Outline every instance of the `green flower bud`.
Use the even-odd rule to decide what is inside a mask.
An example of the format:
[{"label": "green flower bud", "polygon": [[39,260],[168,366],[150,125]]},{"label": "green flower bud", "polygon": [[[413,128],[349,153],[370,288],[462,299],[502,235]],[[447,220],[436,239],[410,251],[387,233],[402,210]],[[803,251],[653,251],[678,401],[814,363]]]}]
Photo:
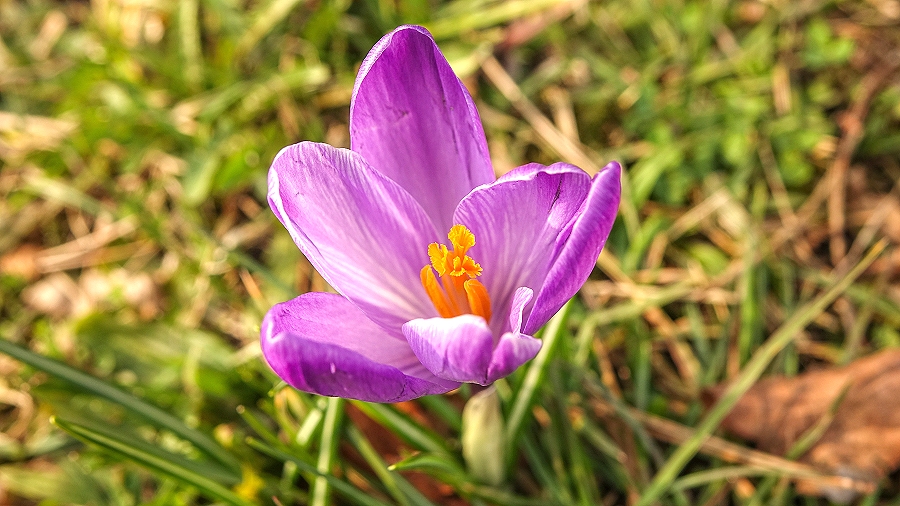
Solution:
[{"label": "green flower bud", "polygon": [[492,386],[471,397],[466,404],[462,414],[462,451],[469,473],[478,481],[488,485],[497,486],[504,482],[505,476],[505,457],[504,452],[505,428],[498,395],[495,388]]}]

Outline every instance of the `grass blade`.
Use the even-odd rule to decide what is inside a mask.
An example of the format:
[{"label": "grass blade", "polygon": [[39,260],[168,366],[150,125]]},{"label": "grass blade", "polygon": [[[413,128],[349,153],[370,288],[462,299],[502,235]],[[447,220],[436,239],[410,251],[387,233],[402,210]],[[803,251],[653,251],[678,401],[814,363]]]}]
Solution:
[{"label": "grass blade", "polygon": [[550,321],[544,331],[542,348],[529,367],[523,382],[513,402],[513,406],[508,417],[506,439],[508,464],[510,464],[517,453],[515,450],[519,432],[521,431],[524,420],[532,405],[538,387],[542,382],[551,358],[555,350],[555,345],[563,333],[564,328],[563,324],[566,320],[572,301],[566,303]]},{"label": "grass blade", "polygon": [[442,438],[413,422],[387,405],[352,401],[354,405],[368,416],[380,423],[415,446],[420,450],[440,454],[448,454],[449,452]]},{"label": "grass blade", "polygon": [[728,388],[702,421],[698,425],[694,435],[676,450],[658,472],[638,502],[638,506],[648,506],[655,503],[671,485],[685,465],[696,454],[706,437],[714,431],[731,410],[740,398],[756,381],[779,352],[792,341],[797,334],[840,295],[885,250],[886,242],[882,241],[876,244],[865,257],[826,292],[801,308],[774,332],[768,340],[756,351],[740,374]]},{"label": "grass blade", "polygon": [[151,451],[144,445],[137,444],[129,438],[124,437],[115,431],[102,429],[98,426],[89,426],[71,421],[58,419],[54,417],[51,421],[58,427],[77,438],[100,447],[116,455],[137,463],[152,470],[166,475],[196,488],[202,493],[212,498],[220,500],[235,506],[252,506],[252,503],[244,499],[214,480],[200,473],[181,464],[184,460],[179,457],[159,449]]},{"label": "grass blade", "polygon": [[311,506],[325,506],[330,503],[329,498],[329,482],[321,476],[329,472],[334,462],[337,448],[340,439],[341,423],[343,416],[344,399],[332,397],[328,399],[324,419],[318,458],[316,467],[321,475],[313,482],[311,490]]},{"label": "grass blade", "polygon": [[97,396],[119,405],[143,418],[156,427],[168,430],[193,444],[200,450],[223,465],[237,477],[240,477],[240,466],[236,459],[205,434],[189,427],[180,420],[165,411],[94,377],[60,362],[27,350],[4,339],[0,339],[0,351],[28,365],[52,375]]},{"label": "grass blade", "polygon": [[314,475],[328,482],[330,486],[347,498],[357,504],[365,506],[388,506],[387,503],[380,501],[345,482],[330,474],[321,472],[311,465],[299,458],[268,446],[257,440],[248,437],[246,442],[250,446],[264,454],[283,462],[293,462],[302,472]]}]

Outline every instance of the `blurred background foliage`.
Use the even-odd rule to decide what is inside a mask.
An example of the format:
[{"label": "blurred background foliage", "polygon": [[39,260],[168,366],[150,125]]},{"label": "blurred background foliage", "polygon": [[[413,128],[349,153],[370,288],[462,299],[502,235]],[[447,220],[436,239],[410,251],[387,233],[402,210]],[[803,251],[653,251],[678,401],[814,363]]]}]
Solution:
[{"label": "blurred background foliage", "polygon": [[[173,504],[617,504],[659,501],[665,504],[818,504],[786,485],[799,471],[777,458],[769,467],[699,446],[716,426],[702,408],[703,388],[731,379],[747,386],[762,373],[794,374],[812,365],[844,364],[873,350],[900,345],[899,241],[900,115],[900,1],[544,0],[260,0],[101,0],[64,2],[0,0],[0,352],[0,504],[168,505]],[[626,192],[618,223],[597,271],[580,296],[544,333],[545,348],[538,359],[498,385],[509,424],[510,480],[505,487],[486,487],[464,472],[458,443],[461,407],[470,390],[389,407],[324,399],[286,389],[262,362],[258,347],[258,325],[269,306],[302,292],[326,288],[265,206],[266,169],[279,148],[304,139],[348,146],[348,108],[356,68],[380,36],[403,22],[427,25],[476,99],[498,175],[526,162],[571,161],[592,172],[613,158],[626,164]],[[888,504],[898,492],[895,479],[868,490],[862,504]],[[653,424],[665,419],[684,430],[666,431]],[[862,253],[880,238],[877,257]],[[823,481],[829,470],[805,469]]]}]

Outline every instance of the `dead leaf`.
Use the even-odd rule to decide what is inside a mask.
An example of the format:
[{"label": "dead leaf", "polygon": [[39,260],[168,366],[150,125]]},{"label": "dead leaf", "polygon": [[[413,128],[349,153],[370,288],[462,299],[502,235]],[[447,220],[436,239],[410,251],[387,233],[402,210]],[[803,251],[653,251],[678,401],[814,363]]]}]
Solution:
[{"label": "dead leaf", "polygon": [[[845,368],[832,368],[810,372],[792,378],[774,377],[760,381],[743,396],[722,424],[723,428],[737,436],[755,443],[761,450],[783,456],[816,425],[826,424],[821,436],[799,459],[826,472],[876,483],[900,465],[900,349],[891,349],[857,360]],[[797,481],[797,492],[809,495],[825,495],[835,502],[849,502],[856,494],[851,490],[832,487],[823,488],[814,483]],[[709,406],[717,401],[726,388],[724,384],[705,391],[704,400]]]}]

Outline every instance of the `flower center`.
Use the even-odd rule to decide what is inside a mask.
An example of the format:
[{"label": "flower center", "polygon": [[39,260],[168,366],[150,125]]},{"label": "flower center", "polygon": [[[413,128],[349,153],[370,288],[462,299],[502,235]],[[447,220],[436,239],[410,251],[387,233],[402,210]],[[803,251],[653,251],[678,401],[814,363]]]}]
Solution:
[{"label": "flower center", "polygon": [[490,300],[485,286],[475,279],[482,274],[482,267],[466,254],[471,247],[475,245],[475,236],[466,226],[458,224],[452,227],[448,234],[452,249],[442,244],[436,243],[429,244],[428,249],[430,264],[423,267],[421,271],[421,281],[428,295],[441,317],[449,318],[465,314],[475,314],[489,321],[491,316]]}]

